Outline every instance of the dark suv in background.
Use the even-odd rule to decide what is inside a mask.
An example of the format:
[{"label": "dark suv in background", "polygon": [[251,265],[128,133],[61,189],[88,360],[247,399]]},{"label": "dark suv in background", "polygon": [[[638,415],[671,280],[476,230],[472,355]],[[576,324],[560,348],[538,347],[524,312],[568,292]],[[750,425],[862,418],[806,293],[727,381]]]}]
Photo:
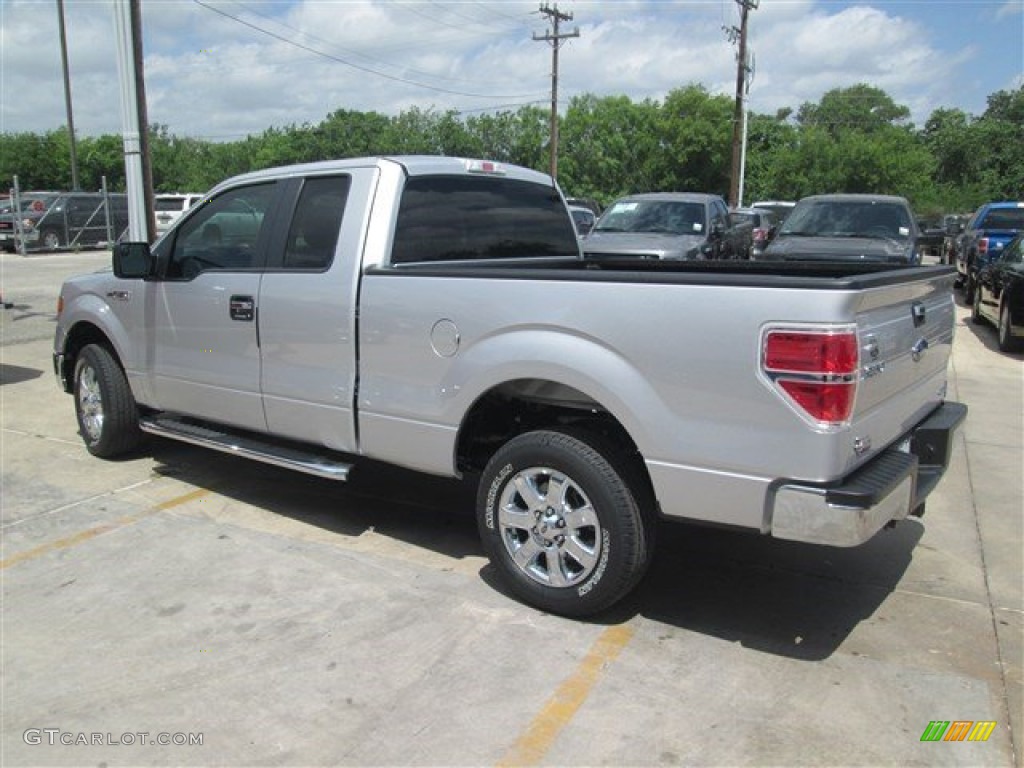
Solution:
[{"label": "dark suv in background", "polygon": [[[31,195],[25,194],[21,207],[21,235],[27,250],[56,250],[64,248],[93,247],[115,242],[128,225],[127,195],[83,192],[64,192],[35,197],[26,205]],[[12,237],[3,244],[9,250],[14,250],[17,244],[12,220]]]},{"label": "dark suv in background", "polygon": [[908,264],[921,263],[917,244],[919,233],[909,202],[904,197],[869,194],[828,194],[812,196],[801,199],[782,225],[760,258],[769,260],[816,261],[824,260],[886,262]]}]

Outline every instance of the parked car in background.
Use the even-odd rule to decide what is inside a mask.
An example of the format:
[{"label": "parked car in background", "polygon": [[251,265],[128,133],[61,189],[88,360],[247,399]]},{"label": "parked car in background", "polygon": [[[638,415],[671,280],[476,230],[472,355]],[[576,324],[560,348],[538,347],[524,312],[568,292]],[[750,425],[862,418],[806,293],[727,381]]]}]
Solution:
[{"label": "parked car in background", "polygon": [[947,214],[943,218],[943,226],[945,233],[941,261],[945,264],[955,264],[958,250],[958,245],[970,218],[968,215]]},{"label": "parked car in background", "polygon": [[567,197],[566,200],[567,205],[572,206],[576,206],[586,208],[592,211],[597,218],[602,214],[602,208],[598,201],[591,198],[571,197]]},{"label": "parked car in background", "polygon": [[918,230],[908,202],[904,197],[866,194],[829,194],[806,197],[800,200],[762,255],[762,259],[804,261],[836,260],[847,261],[871,261],[910,264],[921,263],[917,245]]},{"label": "parked car in background", "polygon": [[13,197],[7,197],[0,206],[0,248],[9,253],[14,253],[18,246],[18,238],[22,229],[28,226],[32,226],[61,194],[56,192],[33,191],[22,193],[17,201],[17,206]]},{"label": "parked car in background", "polygon": [[584,255],[589,258],[630,257],[652,259],[738,259],[749,257],[752,241],[752,226],[746,222],[733,223],[724,200],[720,196],[700,193],[672,193],[635,194],[616,200],[600,217],[591,233],[581,240]]},{"label": "parked car in background", "polygon": [[925,218],[920,218],[916,221],[919,234],[917,244],[920,255],[938,257],[942,256],[946,232],[942,221]]},{"label": "parked car in background", "polygon": [[120,234],[128,225],[127,198],[125,194],[108,194],[85,192],[63,192],[55,194],[45,208],[33,205],[28,211],[23,210],[21,234],[27,250],[57,250],[65,248],[95,247],[115,242]]},{"label": "parked car in background", "polygon": [[186,211],[195,204],[202,201],[204,196],[198,193],[161,193],[154,196],[154,204],[157,236],[162,235]]},{"label": "parked car in background", "polygon": [[1024,235],[1019,235],[1001,250],[999,258],[988,263],[978,271],[972,305],[972,318],[975,323],[990,322],[997,327],[999,350],[1006,352],[1019,352],[1024,350]]},{"label": "parked car in background", "polygon": [[578,236],[581,237],[586,235],[594,228],[597,218],[594,212],[589,208],[579,206],[569,205],[569,211],[571,216]]},{"label": "parked car in background", "polygon": [[957,275],[955,286],[963,289],[965,300],[968,304],[974,299],[977,272],[988,263],[999,258],[1005,246],[1024,229],[1024,202],[989,202],[977,210],[967,225],[958,245],[956,261]]},{"label": "parked car in background", "polygon": [[775,214],[769,210],[754,208],[742,208],[732,211],[731,216],[734,221],[746,221],[752,228],[752,244],[750,258],[757,258],[763,251],[774,237],[777,229],[777,223]]},{"label": "parked car in background", "polygon": [[771,211],[775,215],[777,225],[781,225],[796,206],[796,202],[792,201],[766,200],[753,202],[749,207],[758,209]]}]

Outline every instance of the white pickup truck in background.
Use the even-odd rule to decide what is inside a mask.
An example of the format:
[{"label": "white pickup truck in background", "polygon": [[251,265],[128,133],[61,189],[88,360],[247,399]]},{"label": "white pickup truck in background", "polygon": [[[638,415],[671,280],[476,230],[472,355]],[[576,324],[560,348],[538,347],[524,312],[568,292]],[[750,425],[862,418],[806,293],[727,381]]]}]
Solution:
[{"label": "white pickup truck in background", "polygon": [[366,458],[478,483],[477,519],[485,550],[517,596],[542,610],[577,616],[603,610],[629,593],[650,563],[657,519],[702,521],[813,543],[853,547],[909,514],[919,514],[949,461],[952,434],[967,410],[944,399],[954,323],[951,268],[848,263],[673,262],[583,258],[562,194],[548,175],[490,162],[431,156],[345,160],[261,171],[222,182],[154,245],[121,243],[114,251],[114,272],[72,278],[62,287],[53,363],[62,387],[73,394],[80,430],[90,453],[111,458],[136,449],[144,433],[160,435],[343,481]]}]

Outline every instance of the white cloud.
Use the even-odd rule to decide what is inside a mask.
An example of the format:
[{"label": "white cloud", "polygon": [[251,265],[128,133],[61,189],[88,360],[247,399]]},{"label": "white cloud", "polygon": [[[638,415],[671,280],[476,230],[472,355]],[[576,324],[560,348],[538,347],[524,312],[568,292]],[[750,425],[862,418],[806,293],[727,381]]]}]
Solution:
[{"label": "white cloud", "polygon": [[[551,45],[532,39],[550,29],[533,0],[462,2],[385,2],[381,0],[296,0],[273,3],[238,0],[169,0],[142,4],[149,117],[179,135],[225,138],[260,132],[269,127],[319,121],[338,108],[394,114],[410,107],[474,111],[549,101]],[[756,65],[750,108],[767,113],[819,99],[826,90],[865,82],[883,89],[898,103],[909,105],[918,125],[938,106],[983,107],[985,94],[1021,82],[1020,57],[996,61],[971,47],[970,41],[1013,33],[1007,19],[1021,11],[1020,0],[999,5],[953,0],[962,23],[977,30],[970,36],[950,34],[933,20],[927,4],[896,4],[880,1],[764,0],[750,15],[750,44]],[[736,3],[563,0],[558,7],[575,15],[560,31],[580,30],[580,37],[564,41],[560,53],[560,103],[580,93],[662,99],[671,89],[699,82],[711,92],[732,95],[735,82],[735,51],[722,30],[738,23]],[[4,0],[0,7],[0,81],[1,131],[49,131],[65,123],[55,5],[37,0]],[[111,0],[65,0],[76,129],[83,135],[121,132]]]}]

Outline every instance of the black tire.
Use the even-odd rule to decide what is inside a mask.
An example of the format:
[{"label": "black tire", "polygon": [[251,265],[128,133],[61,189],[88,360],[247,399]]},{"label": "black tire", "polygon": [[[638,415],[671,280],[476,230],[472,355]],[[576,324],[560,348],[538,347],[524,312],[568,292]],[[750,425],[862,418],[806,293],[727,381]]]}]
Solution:
[{"label": "black tire", "polygon": [[970,306],[974,303],[974,294],[976,287],[974,279],[968,274],[964,279],[963,283],[964,299],[965,305]]},{"label": "black tire", "polygon": [[43,229],[40,233],[39,245],[46,251],[53,251],[59,249],[62,244],[60,236],[56,230],[50,229]]},{"label": "black tire", "polygon": [[103,458],[113,458],[129,452],[142,441],[142,433],[139,427],[137,406],[122,368],[112,353],[104,346],[91,344],[82,349],[77,359],[74,375],[74,398],[80,433],[90,454]]},{"label": "black tire", "polygon": [[997,329],[998,346],[1001,352],[1010,353],[1016,353],[1024,350],[1024,339],[1019,338],[1012,335],[1010,310],[1008,304],[1003,304],[1000,310]]},{"label": "black tire", "polygon": [[980,285],[975,285],[971,300],[972,301],[964,301],[971,306],[971,319],[973,323],[979,325],[984,323],[985,319],[982,315],[980,310],[981,306],[981,289]]},{"label": "black tire", "polygon": [[[544,611],[568,617],[586,616],[604,610],[626,596],[641,579],[650,561],[654,525],[649,519],[652,506],[635,457],[626,456],[597,435],[537,430],[517,436],[501,447],[487,464],[480,481],[477,503],[478,525],[485,552],[512,592],[524,602]],[[561,503],[548,495],[555,490]]]}]

